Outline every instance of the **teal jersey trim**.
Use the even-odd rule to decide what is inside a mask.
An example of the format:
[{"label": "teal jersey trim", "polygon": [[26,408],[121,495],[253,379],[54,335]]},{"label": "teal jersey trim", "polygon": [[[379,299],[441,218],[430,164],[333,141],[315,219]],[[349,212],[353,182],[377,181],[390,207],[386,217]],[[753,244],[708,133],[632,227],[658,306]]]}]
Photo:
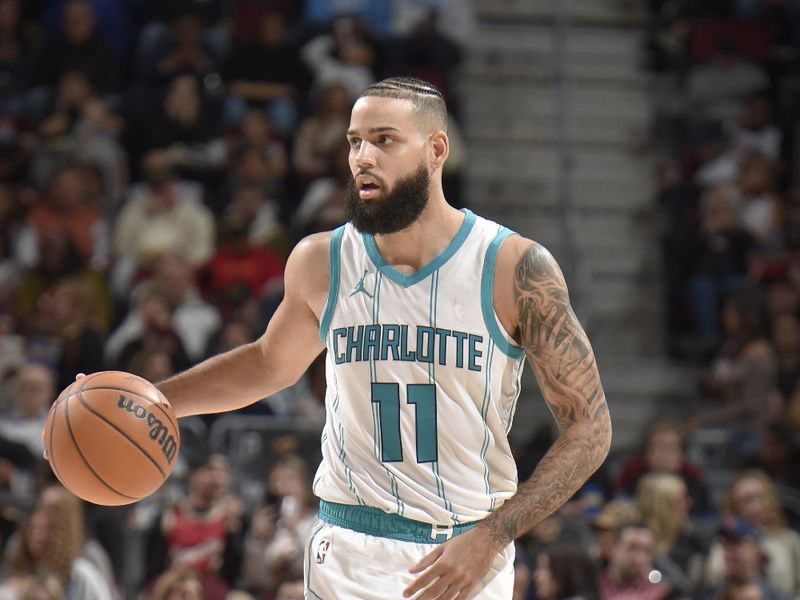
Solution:
[{"label": "teal jersey trim", "polygon": [[330,277],[328,297],[321,321],[320,326],[320,337],[323,343],[326,343],[328,333],[338,300],[340,281],[340,263],[341,247],[345,226],[341,226],[332,232],[330,243]]},{"label": "teal jersey trim", "polygon": [[386,263],[379,251],[374,236],[367,234],[362,234],[365,249],[370,259],[377,269],[397,284],[407,288],[423,280],[442,266],[458,251],[469,235],[476,221],[476,215],[467,209],[463,209],[465,219],[456,235],[444,251],[429,263],[412,275],[404,275]]},{"label": "teal jersey trim", "polygon": [[442,543],[473,528],[481,521],[477,521],[451,526],[435,525],[406,518],[394,513],[388,513],[376,507],[347,505],[320,500],[318,516],[321,521],[372,536],[423,544]]},{"label": "teal jersey trim", "polygon": [[510,358],[519,360],[524,357],[523,349],[510,343],[498,324],[494,309],[494,278],[497,255],[501,245],[509,236],[517,234],[502,226],[500,230],[496,235],[487,250],[484,262],[481,283],[481,307],[485,325],[496,346]]}]

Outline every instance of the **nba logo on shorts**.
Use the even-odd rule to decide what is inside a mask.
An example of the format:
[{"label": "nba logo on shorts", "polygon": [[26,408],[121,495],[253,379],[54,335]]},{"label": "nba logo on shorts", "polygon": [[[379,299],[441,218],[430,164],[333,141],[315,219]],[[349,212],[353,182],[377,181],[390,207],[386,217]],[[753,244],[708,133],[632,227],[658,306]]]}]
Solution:
[{"label": "nba logo on shorts", "polygon": [[322,539],[319,544],[317,549],[316,556],[316,564],[323,564],[326,558],[326,556],[330,547],[331,543],[328,539]]}]

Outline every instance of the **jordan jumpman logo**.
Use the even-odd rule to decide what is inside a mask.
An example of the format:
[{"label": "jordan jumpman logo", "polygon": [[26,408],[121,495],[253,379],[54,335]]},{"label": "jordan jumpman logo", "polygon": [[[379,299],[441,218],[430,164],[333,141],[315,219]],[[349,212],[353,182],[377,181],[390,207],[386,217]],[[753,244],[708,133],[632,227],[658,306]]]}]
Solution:
[{"label": "jordan jumpman logo", "polygon": [[369,292],[366,288],[364,284],[365,279],[369,271],[365,269],[363,274],[361,278],[353,290],[350,292],[349,297],[351,297],[360,292],[365,294],[368,298],[373,299],[373,294]]}]

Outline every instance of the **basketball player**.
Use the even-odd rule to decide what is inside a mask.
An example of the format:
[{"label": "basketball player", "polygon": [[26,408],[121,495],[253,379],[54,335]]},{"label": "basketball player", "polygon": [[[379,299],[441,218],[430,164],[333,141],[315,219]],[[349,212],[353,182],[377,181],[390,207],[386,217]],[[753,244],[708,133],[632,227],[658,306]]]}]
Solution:
[{"label": "basketball player", "polygon": [[[446,108],[441,95],[432,85],[414,79],[393,77],[368,87],[355,103],[347,136],[352,175],[348,225],[306,238],[293,250],[286,267],[284,299],[260,340],[222,354],[159,384],[180,417],[239,409],[295,383],[314,359],[327,348],[327,419],[321,439],[323,458],[312,487],[320,500],[319,521],[306,545],[305,598],[387,599],[412,596],[420,599],[511,598],[513,583],[513,540],[562,505],[606,458],[611,438],[610,420],[592,349],[570,306],[564,279],[553,257],[544,248],[466,210],[456,210],[445,201],[441,173],[449,151]],[[530,478],[519,485],[507,437],[520,389],[521,370],[527,356],[561,433]]]}]

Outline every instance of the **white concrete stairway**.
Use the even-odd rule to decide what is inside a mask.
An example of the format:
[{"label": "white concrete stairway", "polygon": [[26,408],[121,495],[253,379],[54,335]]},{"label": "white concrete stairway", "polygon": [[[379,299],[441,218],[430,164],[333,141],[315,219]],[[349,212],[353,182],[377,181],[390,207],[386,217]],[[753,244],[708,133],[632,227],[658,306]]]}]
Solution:
[{"label": "white concrete stairway", "polygon": [[[570,0],[571,28],[566,57],[574,84],[575,138],[574,197],[577,209],[576,234],[580,259],[587,262],[591,313],[584,316],[597,356],[615,424],[615,447],[621,450],[638,442],[644,424],[658,414],[679,415],[682,401],[692,393],[692,378],[664,357],[660,261],[654,195],[654,154],[649,150],[648,135],[652,106],[648,76],[641,69],[644,15],[639,12],[640,3],[623,0]],[[469,152],[466,188],[468,203],[478,211],[546,245],[557,258],[561,257],[558,200],[559,159],[556,145],[558,105],[552,30],[554,17],[551,0],[476,0],[480,25],[462,69],[459,86]],[[529,377],[519,405],[513,435],[520,441],[534,429],[537,421],[550,418]]]}]

